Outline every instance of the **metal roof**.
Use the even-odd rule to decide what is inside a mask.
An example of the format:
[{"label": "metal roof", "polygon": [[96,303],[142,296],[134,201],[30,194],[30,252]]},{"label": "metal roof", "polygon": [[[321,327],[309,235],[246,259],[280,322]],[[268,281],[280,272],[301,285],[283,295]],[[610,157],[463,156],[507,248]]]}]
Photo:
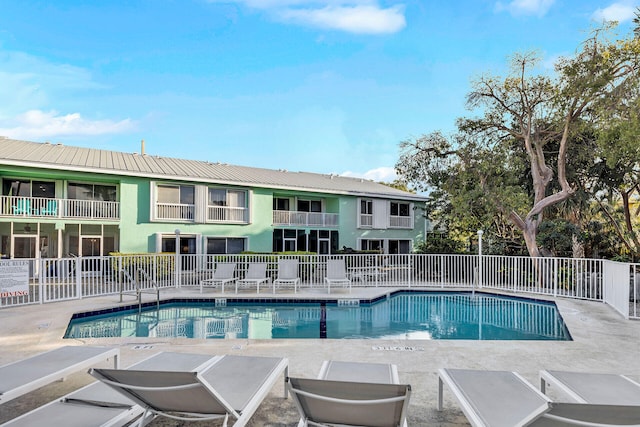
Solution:
[{"label": "metal roof", "polygon": [[209,183],[242,186],[360,196],[392,198],[403,200],[424,201],[425,197],[403,191],[369,180],[332,175],[303,172],[296,172],[239,166],[219,163],[164,157],[146,154],[128,153],[64,145],[57,143],[42,143],[17,140],[0,137],[0,164],[60,170],[67,170],[126,176],[135,176],[166,180]]}]

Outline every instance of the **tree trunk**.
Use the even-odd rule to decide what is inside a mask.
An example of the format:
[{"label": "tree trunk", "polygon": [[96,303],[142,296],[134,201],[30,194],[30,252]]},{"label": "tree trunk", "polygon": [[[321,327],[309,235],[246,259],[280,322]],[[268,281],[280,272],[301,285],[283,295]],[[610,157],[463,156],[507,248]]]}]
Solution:
[{"label": "tree trunk", "polygon": [[528,217],[524,220],[515,212],[511,211],[510,218],[517,228],[521,230],[528,252],[531,257],[539,257],[541,256],[539,248],[536,240],[538,228],[538,220]]},{"label": "tree trunk", "polygon": [[572,254],[573,258],[584,258],[585,256],[585,247],[584,243],[579,241],[577,236],[573,234],[572,239]]}]

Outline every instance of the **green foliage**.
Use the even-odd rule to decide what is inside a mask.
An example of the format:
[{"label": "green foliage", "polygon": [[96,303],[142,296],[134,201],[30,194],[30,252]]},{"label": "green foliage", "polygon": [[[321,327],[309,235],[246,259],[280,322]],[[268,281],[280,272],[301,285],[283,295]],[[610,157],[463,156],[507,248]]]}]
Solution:
[{"label": "green foliage", "polygon": [[110,264],[113,271],[117,273],[123,270],[127,272],[133,279],[140,279],[138,271],[140,269],[159,280],[168,277],[174,273],[175,269],[175,253],[130,253],[110,252],[109,256],[113,257]]},{"label": "green foliage", "polygon": [[[454,241],[465,242],[476,229],[484,229],[492,250],[519,252],[524,242],[530,255],[539,255],[539,245],[551,254],[569,254],[583,246],[585,253],[610,254],[629,252],[637,255],[640,251],[640,235],[635,230],[638,222],[640,193],[640,62],[640,8],[635,19],[635,37],[612,41],[607,38],[613,27],[610,23],[595,30],[575,54],[557,61],[555,76],[545,71],[536,73],[538,59],[535,53],[513,56],[512,71],[506,78],[484,74],[472,83],[472,89],[467,97],[467,106],[481,112],[481,117],[458,118],[456,135],[446,136],[437,131],[400,143],[400,155],[396,168],[401,181],[417,189],[427,191],[426,216]],[[439,251],[439,247],[426,242],[420,250]],[[592,224],[600,224],[600,232]],[[624,246],[615,242],[614,235]]]},{"label": "green foliage", "polygon": [[436,235],[430,234],[425,241],[417,244],[414,250],[415,253],[424,254],[460,254],[465,252],[463,243],[447,236],[438,234]]},{"label": "green foliage", "polygon": [[548,255],[553,256],[572,256],[574,239],[581,239],[580,230],[573,224],[565,220],[559,219],[558,220],[544,221],[540,224],[537,237],[537,241],[540,246],[545,249]]}]

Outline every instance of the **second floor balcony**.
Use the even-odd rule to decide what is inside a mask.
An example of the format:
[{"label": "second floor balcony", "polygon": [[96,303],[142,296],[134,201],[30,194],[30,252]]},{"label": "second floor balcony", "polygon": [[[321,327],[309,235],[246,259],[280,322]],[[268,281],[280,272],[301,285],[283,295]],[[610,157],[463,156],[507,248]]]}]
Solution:
[{"label": "second floor balcony", "polygon": [[306,226],[329,227],[337,227],[339,222],[339,215],[334,213],[312,212],[288,211],[275,210],[273,213],[273,225],[282,226]]},{"label": "second floor balcony", "polygon": [[[155,210],[155,219],[159,220],[189,222],[203,222],[202,218],[199,216],[200,212],[200,208],[195,204],[159,203],[157,203]],[[243,207],[214,206],[210,205],[206,207],[206,222],[211,223],[215,222],[220,223],[248,223],[248,209]]]},{"label": "second floor balcony", "polygon": [[248,209],[243,207],[217,206],[211,206],[211,205],[207,207],[207,222],[223,222],[246,223],[248,222]]},{"label": "second floor balcony", "polygon": [[[409,216],[389,216],[386,226],[378,227],[379,228],[406,229],[413,229],[413,218]],[[374,216],[371,214],[360,214],[360,219],[359,228],[374,228]]]},{"label": "second floor balcony", "polygon": [[182,221],[194,221],[195,217],[195,204],[185,204],[163,203],[157,203],[156,206],[155,218],[159,220]]},{"label": "second floor balcony", "polygon": [[1,196],[0,201],[0,215],[5,217],[54,218],[58,218],[88,220],[105,220],[116,221],[120,219],[119,202],[111,201],[48,198],[36,197]]}]

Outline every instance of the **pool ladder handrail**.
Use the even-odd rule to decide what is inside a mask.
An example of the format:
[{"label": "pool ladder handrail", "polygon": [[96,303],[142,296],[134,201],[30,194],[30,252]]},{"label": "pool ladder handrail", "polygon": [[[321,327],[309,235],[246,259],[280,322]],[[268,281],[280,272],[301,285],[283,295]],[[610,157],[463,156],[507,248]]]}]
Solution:
[{"label": "pool ladder handrail", "polygon": [[133,291],[124,291],[121,285],[120,294],[120,302],[124,301],[122,297],[125,294],[130,294],[134,292],[138,300],[139,310],[141,310],[142,300],[142,293],[156,293],[156,303],[158,310],[160,305],[160,290],[155,280],[152,279],[144,269],[138,267],[137,273],[142,275],[147,281],[153,285],[153,289],[149,289],[141,288],[139,283],[129,272],[124,269],[119,270],[129,282],[133,284],[135,288]]}]

